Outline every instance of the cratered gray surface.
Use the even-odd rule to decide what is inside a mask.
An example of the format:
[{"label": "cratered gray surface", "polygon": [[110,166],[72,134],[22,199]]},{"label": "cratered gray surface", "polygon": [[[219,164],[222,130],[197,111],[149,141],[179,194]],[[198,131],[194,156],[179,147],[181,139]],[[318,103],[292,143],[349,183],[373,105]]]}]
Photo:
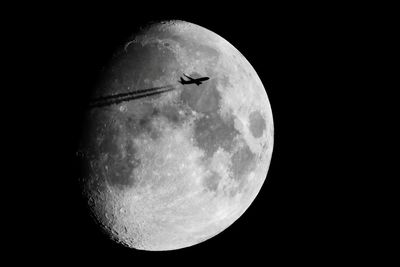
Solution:
[{"label": "cratered gray surface", "polygon": [[[90,109],[87,114],[80,150],[86,170],[83,176],[84,192],[88,197],[91,210],[106,232],[115,240],[129,247],[145,250],[173,250],[195,245],[223,231],[243,214],[257,195],[267,175],[273,148],[273,119],[269,101],[261,80],[251,65],[239,51],[219,35],[200,26],[182,21],[167,21],[153,24],[143,29],[121,47],[103,78],[102,82],[94,93],[94,97],[132,92],[146,88],[172,86],[175,90],[148,97]],[[184,72],[194,78],[206,76],[211,78],[199,86],[194,84],[182,85],[177,82]]]}]

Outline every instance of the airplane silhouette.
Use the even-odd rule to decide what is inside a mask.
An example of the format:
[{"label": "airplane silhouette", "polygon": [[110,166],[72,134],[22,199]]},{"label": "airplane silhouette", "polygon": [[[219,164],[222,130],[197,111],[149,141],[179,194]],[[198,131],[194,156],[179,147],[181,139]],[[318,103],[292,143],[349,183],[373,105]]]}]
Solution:
[{"label": "airplane silhouette", "polygon": [[185,80],[181,77],[179,81],[182,85],[187,84],[196,84],[198,86],[204,81],[209,80],[209,77],[205,77],[197,78],[195,79],[190,77],[185,74],[183,75],[189,79],[190,80]]}]

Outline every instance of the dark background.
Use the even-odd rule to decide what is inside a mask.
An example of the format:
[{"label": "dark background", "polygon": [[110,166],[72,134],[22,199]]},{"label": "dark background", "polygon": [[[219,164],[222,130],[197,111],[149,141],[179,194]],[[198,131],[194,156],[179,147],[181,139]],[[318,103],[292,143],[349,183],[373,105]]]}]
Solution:
[{"label": "dark background", "polygon": [[[235,9],[211,7],[193,4],[169,8],[121,6],[105,7],[100,11],[89,8],[59,6],[20,19],[19,54],[24,60],[23,69],[31,74],[17,79],[19,92],[29,104],[17,115],[24,120],[24,140],[28,140],[30,155],[27,169],[34,186],[25,186],[33,196],[28,198],[28,210],[25,223],[36,230],[23,230],[26,235],[35,234],[29,239],[32,257],[54,261],[104,263],[122,262],[134,265],[139,259],[147,262],[168,260],[212,263],[214,258],[231,264],[237,261],[260,263],[274,260],[283,261],[347,252],[347,246],[335,247],[341,238],[340,230],[346,220],[336,217],[343,192],[334,191],[338,185],[346,187],[346,174],[334,168],[336,164],[348,164],[336,154],[344,148],[340,140],[345,133],[343,122],[339,122],[336,98],[338,84],[334,75],[342,75],[335,67],[340,58],[341,41],[334,38],[335,28],[329,23],[323,22],[324,13],[312,18],[299,15],[295,17],[259,6],[247,9],[237,5]],[[198,245],[180,250],[167,252],[146,252],[126,248],[108,239],[90,217],[79,187],[80,166],[76,159],[76,149],[79,138],[82,117],[89,95],[114,51],[124,43],[140,25],[149,21],[179,19],[200,25],[222,36],[238,49],[253,66],[264,84],[272,107],[275,131],[274,151],[267,178],[258,196],[242,217],[220,234]]]}]

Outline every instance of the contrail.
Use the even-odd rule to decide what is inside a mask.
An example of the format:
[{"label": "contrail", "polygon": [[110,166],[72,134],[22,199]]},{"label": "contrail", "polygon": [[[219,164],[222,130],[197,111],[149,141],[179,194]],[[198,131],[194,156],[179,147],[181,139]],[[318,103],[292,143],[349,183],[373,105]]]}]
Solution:
[{"label": "contrail", "polygon": [[173,86],[171,85],[167,85],[165,86],[155,87],[147,89],[138,90],[133,92],[123,93],[112,95],[104,96],[93,99],[91,102],[95,102],[103,100],[111,99],[128,96],[133,95],[135,95],[147,92],[154,91]]},{"label": "contrail", "polygon": [[[121,102],[133,100],[160,94],[171,91],[176,89],[171,85],[167,85],[169,86],[156,87],[147,89],[140,90],[133,92],[107,96],[100,97],[90,101],[89,106],[91,108],[96,107],[100,107],[121,103]],[[164,89],[165,90],[160,90],[160,89]]]}]

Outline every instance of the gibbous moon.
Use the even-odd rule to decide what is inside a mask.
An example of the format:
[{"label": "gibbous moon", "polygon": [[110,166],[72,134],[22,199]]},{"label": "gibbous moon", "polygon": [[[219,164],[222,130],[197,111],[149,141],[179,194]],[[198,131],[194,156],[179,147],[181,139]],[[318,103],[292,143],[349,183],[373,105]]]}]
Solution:
[{"label": "gibbous moon", "polygon": [[[118,50],[98,87],[93,93],[93,97],[99,97],[133,92],[147,88],[170,86],[175,89],[164,93],[92,108],[88,110],[79,153],[85,168],[83,183],[84,192],[95,218],[110,237],[126,246],[142,250],[156,251],[180,249],[200,243],[216,235],[228,227],[243,214],[258,194],[267,175],[273,148],[273,121],[271,107],[264,87],[256,72],[244,56],[227,41],[215,33],[200,26],[182,21],[168,21],[153,24],[141,30]],[[211,77],[200,85],[177,83],[184,73],[193,78]]]}]

